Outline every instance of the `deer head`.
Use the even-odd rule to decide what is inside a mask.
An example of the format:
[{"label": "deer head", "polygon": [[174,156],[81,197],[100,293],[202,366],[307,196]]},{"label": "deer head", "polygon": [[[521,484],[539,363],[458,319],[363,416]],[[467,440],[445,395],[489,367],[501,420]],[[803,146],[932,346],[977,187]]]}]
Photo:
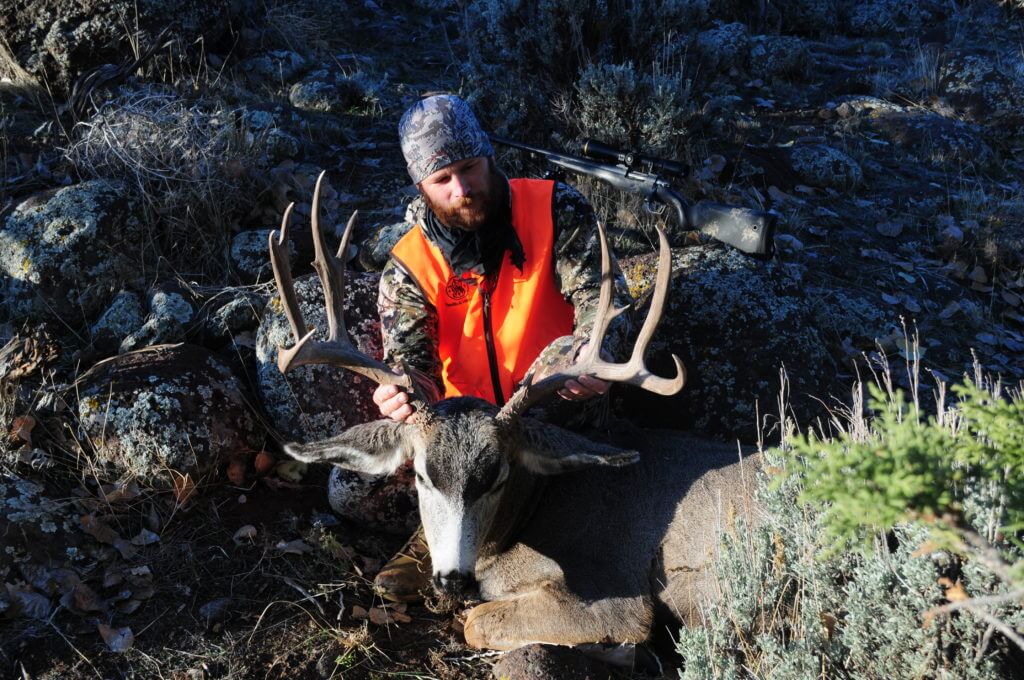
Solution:
[{"label": "deer head", "polygon": [[350,219],[337,256],[329,259],[317,217],[322,173],[313,192],[312,224],[316,254],[314,266],[323,283],[329,328],[328,341],[312,341],[299,311],[288,264],[286,237],[291,206],[284,212],[279,240],[270,234],[270,251],[277,285],[297,344],[279,351],[278,364],[281,371],[307,363],[327,363],[346,367],[382,383],[401,385],[409,389],[416,412],[405,424],[386,419],[355,426],[332,438],[308,444],[289,444],[284,448],[289,455],[304,462],[329,462],[351,470],[374,474],[388,474],[409,459],[413,460],[420,513],[432,559],[435,587],[459,598],[468,594],[472,586],[474,569],[481,545],[498,527],[494,526],[504,497],[523,491],[520,482],[524,475],[549,475],[600,465],[622,466],[637,462],[638,453],[591,441],[570,431],[524,416],[529,407],[557,392],[569,379],[586,374],[610,381],[632,384],[660,394],[673,394],[683,387],[686,372],[676,356],[677,376],[669,380],[649,373],[642,359],[663,311],[670,274],[671,256],[665,234],[659,229],[660,250],[659,269],[650,312],[640,332],[630,360],[620,365],[599,359],[600,346],[611,320],[624,309],[612,309],[613,278],[604,228],[598,224],[602,251],[602,286],[593,335],[587,349],[575,363],[539,381],[529,375],[501,410],[481,399],[460,397],[432,403],[406,370],[394,370],[356,350],[346,335],[342,310],[344,290],[344,264],[340,256],[346,252],[355,216]]}]

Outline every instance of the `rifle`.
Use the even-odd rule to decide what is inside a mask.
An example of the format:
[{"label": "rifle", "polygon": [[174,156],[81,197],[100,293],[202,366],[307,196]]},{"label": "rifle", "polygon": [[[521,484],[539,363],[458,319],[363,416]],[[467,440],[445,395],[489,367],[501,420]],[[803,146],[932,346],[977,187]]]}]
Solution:
[{"label": "rifle", "polygon": [[[580,158],[543,149],[492,134],[489,139],[494,143],[526,151],[570,172],[592,176],[618,189],[644,197],[650,210],[657,212],[651,205],[673,206],[684,229],[698,231],[747,253],[770,257],[774,250],[775,215],[768,212],[704,201],[690,204],[674,189],[665,176],[677,179],[687,176],[689,170],[679,162],[631,152],[620,151],[595,140],[585,140],[582,153],[590,158]],[[613,163],[604,163],[592,159],[602,159]]]}]

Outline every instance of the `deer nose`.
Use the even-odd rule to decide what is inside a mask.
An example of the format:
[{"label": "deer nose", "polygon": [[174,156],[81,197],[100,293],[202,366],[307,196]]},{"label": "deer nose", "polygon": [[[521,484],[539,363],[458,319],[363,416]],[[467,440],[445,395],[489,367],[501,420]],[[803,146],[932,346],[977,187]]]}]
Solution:
[{"label": "deer nose", "polygon": [[437,573],[433,577],[433,585],[436,590],[445,595],[463,601],[475,599],[478,593],[478,584],[473,573],[452,571],[444,574]]}]

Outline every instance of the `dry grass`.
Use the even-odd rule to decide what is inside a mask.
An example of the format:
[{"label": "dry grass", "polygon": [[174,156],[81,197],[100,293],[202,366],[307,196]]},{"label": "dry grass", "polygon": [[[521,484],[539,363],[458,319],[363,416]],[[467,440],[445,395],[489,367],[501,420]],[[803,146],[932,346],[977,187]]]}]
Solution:
[{"label": "dry grass", "polygon": [[247,132],[238,125],[238,112],[218,102],[189,102],[174,94],[154,89],[126,93],[106,103],[90,121],[76,125],[64,154],[84,178],[116,177],[127,183],[141,201],[144,222],[151,226],[145,246],[148,261],[154,262],[165,256],[173,265],[190,267],[185,271],[217,272],[226,263],[230,224],[251,207],[255,177],[251,171],[260,164],[264,140]]}]

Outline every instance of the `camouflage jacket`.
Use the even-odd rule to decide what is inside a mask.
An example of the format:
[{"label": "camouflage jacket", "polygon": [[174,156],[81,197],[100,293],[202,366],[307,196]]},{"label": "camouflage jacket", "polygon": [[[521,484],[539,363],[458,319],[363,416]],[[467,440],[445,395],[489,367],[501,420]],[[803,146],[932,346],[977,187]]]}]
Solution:
[{"label": "camouflage jacket", "polygon": [[[574,335],[556,341],[542,352],[530,371],[542,375],[575,356],[589,340],[598,305],[601,279],[600,248],[595,211],[578,191],[564,183],[555,183],[552,206],[555,235],[555,273],[561,292],[574,308]],[[441,378],[441,363],[437,353],[438,319],[436,311],[410,276],[392,258],[385,267],[380,280],[378,304],[383,340],[384,359],[389,365],[406,367],[431,378],[439,394],[443,393]],[[623,314],[613,320],[602,349],[602,354],[620,360],[631,331],[630,314]],[[615,306],[622,307],[632,303],[623,275],[615,264]],[[412,225],[419,222],[427,209],[418,197],[406,213]]]}]

